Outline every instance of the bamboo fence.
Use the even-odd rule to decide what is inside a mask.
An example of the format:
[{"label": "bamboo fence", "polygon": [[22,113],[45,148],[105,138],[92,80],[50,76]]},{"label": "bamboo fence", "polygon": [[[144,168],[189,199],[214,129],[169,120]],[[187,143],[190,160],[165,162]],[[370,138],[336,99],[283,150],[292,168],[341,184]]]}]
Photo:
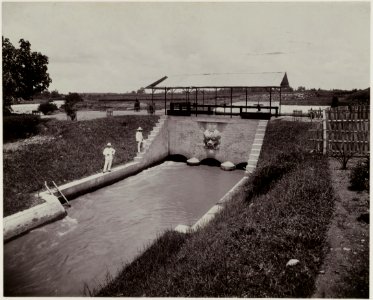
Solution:
[{"label": "bamboo fence", "polygon": [[370,106],[353,106],[351,107],[341,107],[326,109],[323,113],[323,118],[322,122],[314,124],[314,127],[311,131],[311,141],[313,142],[315,150],[324,154],[335,155],[347,153],[356,156],[365,156],[369,155],[370,147],[369,143],[370,137],[369,138]]}]

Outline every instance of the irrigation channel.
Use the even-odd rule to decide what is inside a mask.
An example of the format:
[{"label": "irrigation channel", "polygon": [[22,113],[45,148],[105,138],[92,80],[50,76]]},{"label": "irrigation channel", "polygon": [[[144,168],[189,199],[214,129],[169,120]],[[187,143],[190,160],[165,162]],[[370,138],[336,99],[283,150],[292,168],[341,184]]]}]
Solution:
[{"label": "irrigation channel", "polygon": [[130,177],[112,185],[82,196],[72,201],[72,207],[68,209],[68,216],[63,219],[36,229],[4,245],[4,292],[6,296],[16,295],[21,296],[83,296],[85,284],[91,289],[104,283],[106,274],[115,275],[123,264],[132,260],[161,233],[168,229],[173,229],[179,224],[192,225],[201,217],[245,175],[242,170],[227,172],[217,167],[205,166],[191,167],[183,163],[167,161],[161,164],[143,171],[135,176]]}]

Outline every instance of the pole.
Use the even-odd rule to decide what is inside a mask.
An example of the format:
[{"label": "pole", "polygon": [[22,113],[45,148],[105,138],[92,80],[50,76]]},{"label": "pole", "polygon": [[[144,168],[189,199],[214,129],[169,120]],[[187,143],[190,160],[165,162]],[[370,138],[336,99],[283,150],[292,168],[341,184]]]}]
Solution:
[{"label": "pole", "polygon": [[198,94],[198,90],[196,87],[195,94],[195,111],[196,109],[195,114],[197,117],[197,107],[198,97],[197,92]]},{"label": "pole", "polygon": [[167,106],[167,89],[165,86],[165,93],[164,97],[165,105],[165,116],[167,113],[167,108],[166,110]]},{"label": "pole", "polygon": [[247,87],[245,88],[245,92],[246,106],[246,113],[247,111],[247,99],[248,101],[247,92]]},{"label": "pole", "polygon": [[217,88],[215,88],[215,109],[217,105]]},{"label": "pole", "polygon": [[281,86],[280,89],[280,95],[279,108],[279,114],[281,114],[281,101],[282,97],[281,92]]},{"label": "pole", "polygon": [[[153,107],[154,95],[154,89],[152,89],[152,94],[151,101]],[[148,114],[150,110],[150,109],[148,106]]]},{"label": "pole", "polygon": [[230,88],[230,97],[231,111],[231,119],[232,117],[232,102],[233,92],[233,88]]},{"label": "pole", "polygon": [[272,96],[272,88],[270,88],[270,115],[272,112],[271,104]]},{"label": "pole", "polygon": [[326,111],[324,108],[323,113],[323,154],[325,155],[327,152],[327,127],[326,129],[327,125],[326,115]]}]

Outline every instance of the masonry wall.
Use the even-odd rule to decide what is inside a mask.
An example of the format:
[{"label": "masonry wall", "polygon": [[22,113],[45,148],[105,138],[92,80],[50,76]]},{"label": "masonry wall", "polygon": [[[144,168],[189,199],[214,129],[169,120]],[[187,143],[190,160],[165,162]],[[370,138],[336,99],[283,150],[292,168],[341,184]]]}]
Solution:
[{"label": "masonry wall", "polygon": [[[216,116],[200,116],[194,117],[168,116],[168,132],[169,154],[181,154],[188,158],[195,157],[200,160],[207,158],[214,158],[221,162],[230,161],[235,164],[247,162],[252,145],[254,140],[255,134],[259,120],[244,120],[236,117],[230,118],[226,116],[222,117]],[[207,149],[204,142],[204,133],[209,126],[215,127],[221,136],[218,149],[214,150]]]}]

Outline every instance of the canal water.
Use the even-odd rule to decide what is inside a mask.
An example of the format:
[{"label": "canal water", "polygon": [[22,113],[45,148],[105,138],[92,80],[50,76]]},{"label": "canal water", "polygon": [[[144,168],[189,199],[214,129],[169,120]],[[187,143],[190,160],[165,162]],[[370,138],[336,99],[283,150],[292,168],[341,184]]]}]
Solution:
[{"label": "canal water", "polygon": [[36,229],[27,234],[4,245],[4,292],[6,296],[16,295],[23,296],[83,296],[85,284],[91,289],[104,282],[106,274],[115,275],[123,264],[132,260],[159,235],[167,229],[174,229],[178,224],[193,225],[213,205],[243,177],[243,171],[237,170],[229,172],[220,170],[220,168],[207,166],[191,167],[183,163],[165,162],[115,184],[88,194],[71,201],[72,207],[68,209],[68,216],[61,220]]}]

